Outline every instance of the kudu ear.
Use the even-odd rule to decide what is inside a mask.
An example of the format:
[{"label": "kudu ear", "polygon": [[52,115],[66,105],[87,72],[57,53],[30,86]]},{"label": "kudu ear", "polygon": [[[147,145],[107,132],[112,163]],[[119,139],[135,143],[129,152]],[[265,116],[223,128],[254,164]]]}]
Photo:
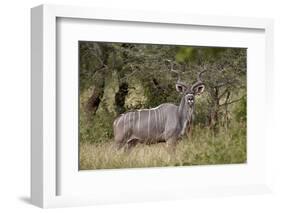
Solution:
[{"label": "kudu ear", "polygon": [[178,83],[176,83],[176,89],[179,93],[183,94],[187,89],[187,88],[184,84]]},{"label": "kudu ear", "polygon": [[194,88],[193,88],[195,95],[200,95],[204,92],[205,88],[204,84],[201,84],[199,85]]}]

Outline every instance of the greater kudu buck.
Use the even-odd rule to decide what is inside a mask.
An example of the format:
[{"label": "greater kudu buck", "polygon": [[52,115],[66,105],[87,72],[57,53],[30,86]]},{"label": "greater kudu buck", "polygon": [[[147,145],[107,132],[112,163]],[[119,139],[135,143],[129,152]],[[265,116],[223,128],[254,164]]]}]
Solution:
[{"label": "greater kudu buck", "polygon": [[142,109],[135,111],[126,112],[115,119],[113,124],[114,132],[114,139],[118,150],[126,145],[127,151],[133,147],[138,143],[144,143],[148,144],[166,142],[168,146],[172,146],[174,150],[179,137],[184,134],[185,130],[191,125],[191,121],[194,109],[195,97],[203,92],[205,87],[201,79],[201,74],[206,71],[204,70],[200,72],[197,77],[197,82],[190,86],[180,81],[179,72],[173,69],[173,65],[170,60],[171,66],[171,71],[178,74],[178,80],[176,83],[176,89],[182,96],[179,106],[171,103],[164,103],[154,108],[148,109]]}]

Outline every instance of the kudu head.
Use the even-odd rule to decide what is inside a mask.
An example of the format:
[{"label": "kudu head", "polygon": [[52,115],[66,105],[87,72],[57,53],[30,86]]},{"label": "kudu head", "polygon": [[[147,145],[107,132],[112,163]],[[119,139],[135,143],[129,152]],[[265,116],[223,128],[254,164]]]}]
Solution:
[{"label": "kudu head", "polygon": [[196,82],[190,86],[186,84],[185,83],[178,80],[176,84],[176,90],[185,98],[185,102],[190,106],[188,107],[193,107],[195,100],[195,96],[198,95],[202,94],[205,88],[204,84],[201,79],[200,76],[204,71],[203,71],[198,74],[198,77],[197,82]]},{"label": "kudu head", "polygon": [[205,86],[201,78],[202,74],[207,70],[204,68],[198,73],[196,82],[191,85],[188,85],[180,80],[180,73],[178,70],[174,70],[173,67],[173,63],[169,60],[167,60],[170,64],[171,67],[170,70],[178,75],[178,79],[176,83],[176,90],[182,95],[182,99],[183,97],[186,104],[187,103],[189,107],[189,108],[193,108],[195,101],[195,96],[202,94],[204,92]]}]

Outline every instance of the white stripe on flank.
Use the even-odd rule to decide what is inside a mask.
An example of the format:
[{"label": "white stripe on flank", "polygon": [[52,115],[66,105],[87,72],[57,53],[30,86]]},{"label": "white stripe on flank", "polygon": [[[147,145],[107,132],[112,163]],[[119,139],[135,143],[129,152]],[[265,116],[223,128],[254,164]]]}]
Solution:
[{"label": "white stripe on flank", "polygon": [[131,113],[129,111],[128,115],[129,113],[129,128],[131,128],[130,123],[130,117]]},{"label": "white stripe on flank", "polygon": [[[159,111],[159,119],[161,126],[159,127],[162,128],[163,121],[162,120],[162,112],[160,108]],[[162,130],[163,129],[161,129],[161,130]]]},{"label": "white stripe on flank", "polygon": [[126,130],[126,120],[127,114],[125,114],[124,117],[124,122],[123,120],[124,127],[123,132],[125,136]]},{"label": "white stripe on flank", "polygon": [[158,106],[153,108],[147,109],[138,109],[137,111],[151,110],[154,110],[159,108],[163,105],[162,104]]},{"label": "white stripe on flank", "polygon": [[161,122],[160,118],[161,120],[160,114],[160,110],[161,109],[157,110],[158,118],[158,124],[159,134],[161,131]]},{"label": "white stripe on flank", "polygon": [[133,128],[134,130],[135,118],[135,110],[133,113]]},{"label": "white stripe on flank", "polygon": [[123,114],[121,114],[117,121],[116,127],[118,127],[118,126],[120,122],[123,117]]},{"label": "white stripe on flank", "polygon": [[156,107],[150,109],[152,110],[155,110],[159,108],[162,104]]},{"label": "white stripe on flank", "polygon": [[160,110],[160,112],[161,122],[160,120],[161,124],[161,129],[164,133],[164,138],[166,141],[166,132],[165,128],[164,119],[161,108]]},{"label": "white stripe on flank", "polygon": [[158,125],[157,114],[156,110],[154,110],[155,118],[156,132],[156,136],[158,133]]},{"label": "white stripe on flank", "polygon": [[150,128],[150,114],[151,110],[149,110],[148,123],[148,136],[149,138]]},{"label": "white stripe on flank", "polygon": [[161,110],[157,110],[157,122],[159,133],[161,133],[161,124],[159,111]]},{"label": "white stripe on flank", "polygon": [[138,111],[138,132],[139,134],[140,126],[140,111]]}]

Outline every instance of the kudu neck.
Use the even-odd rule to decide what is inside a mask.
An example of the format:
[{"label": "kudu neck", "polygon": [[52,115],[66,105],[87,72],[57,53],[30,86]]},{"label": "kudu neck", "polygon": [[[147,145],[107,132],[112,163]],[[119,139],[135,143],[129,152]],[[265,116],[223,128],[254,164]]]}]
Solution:
[{"label": "kudu neck", "polygon": [[178,114],[180,123],[182,127],[182,128],[186,128],[187,127],[186,123],[189,121],[190,121],[193,111],[193,106],[191,107],[187,102],[185,97],[184,95],[181,99],[180,106],[179,104],[178,110]]}]

